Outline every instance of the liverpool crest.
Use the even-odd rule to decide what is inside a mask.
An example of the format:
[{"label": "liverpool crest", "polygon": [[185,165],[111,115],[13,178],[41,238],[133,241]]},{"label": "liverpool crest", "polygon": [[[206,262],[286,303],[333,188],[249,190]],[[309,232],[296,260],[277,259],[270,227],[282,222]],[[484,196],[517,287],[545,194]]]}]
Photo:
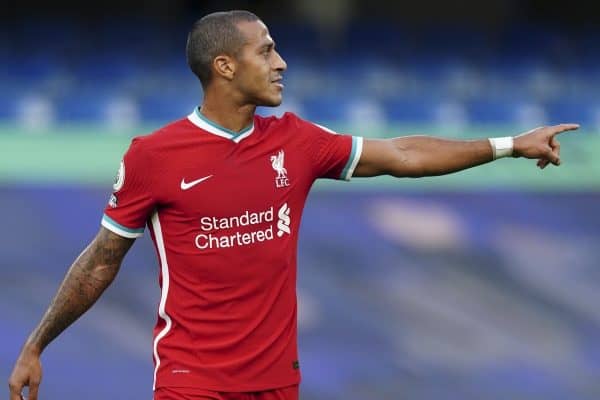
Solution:
[{"label": "liverpool crest", "polygon": [[285,187],[290,185],[288,177],[286,168],[284,166],[284,159],[285,155],[283,150],[280,150],[277,154],[270,157],[271,165],[273,169],[277,172],[275,179],[275,184],[277,188]]}]

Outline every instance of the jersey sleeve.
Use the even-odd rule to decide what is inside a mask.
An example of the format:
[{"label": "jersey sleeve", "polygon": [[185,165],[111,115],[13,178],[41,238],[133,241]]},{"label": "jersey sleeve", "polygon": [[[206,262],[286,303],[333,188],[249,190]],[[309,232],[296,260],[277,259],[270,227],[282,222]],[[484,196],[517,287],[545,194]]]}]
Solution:
[{"label": "jersey sleeve", "polygon": [[121,236],[128,238],[134,238],[142,236],[146,222],[155,206],[154,198],[152,194],[151,169],[148,157],[144,150],[140,140],[136,138],[132,142],[121,163],[113,187],[113,192],[105,209],[101,224],[107,229]]},{"label": "jersey sleeve", "polygon": [[306,149],[315,169],[316,178],[324,178],[337,179],[349,181],[351,178],[360,158],[362,151],[363,141],[362,137],[343,134],[339,134],[323,126],[306,121],[298,118],[298,123]]}]

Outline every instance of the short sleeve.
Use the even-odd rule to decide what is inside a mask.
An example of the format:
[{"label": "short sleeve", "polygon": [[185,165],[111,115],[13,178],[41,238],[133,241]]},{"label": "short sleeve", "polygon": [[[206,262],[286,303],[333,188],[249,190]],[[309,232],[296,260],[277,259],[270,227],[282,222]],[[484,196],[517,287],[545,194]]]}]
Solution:
[{"label": "short sleeve", "polygon": [[349,181],[351,178],[360,158],[362,151],[363,137],[339,134],[323,126],[306,121],[298,118],[298,123],[304,143],[315,169],[316,178],[324,178],[337,179]]},{"label": "short sleeve", "polygon": [[127,238],[134,238],[142,236],[146,222],[155,207],[154,200],[151,190],[151,168],[148,157],[144,150],[140,139],[136,138],[132,142],[121,163],[113,187],[113,192],[104,213],[101,224],[110,231]]}]

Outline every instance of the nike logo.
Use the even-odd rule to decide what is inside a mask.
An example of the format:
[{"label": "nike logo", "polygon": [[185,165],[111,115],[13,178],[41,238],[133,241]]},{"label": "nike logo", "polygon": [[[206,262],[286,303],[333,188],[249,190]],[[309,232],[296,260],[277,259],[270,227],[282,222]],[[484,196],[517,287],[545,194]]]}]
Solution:
[{"label": "nike logo", "polygon": [[208,179],[214,175],[210,175],[190,182],[185,182],[185,178],[182,178],[180,186],[182,190],[187,190],[200,183]]}]

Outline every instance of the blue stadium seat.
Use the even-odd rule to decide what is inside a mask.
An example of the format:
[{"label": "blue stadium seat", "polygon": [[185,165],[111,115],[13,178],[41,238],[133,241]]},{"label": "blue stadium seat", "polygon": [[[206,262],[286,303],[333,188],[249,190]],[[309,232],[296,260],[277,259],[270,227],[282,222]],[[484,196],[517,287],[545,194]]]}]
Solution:
[{"label": "blue stadium seat", "polygon": [[508,100],[492,99],[480,99],[468,102],[467,106],[468,118],[471,123],[480,124],[512,124],[516,122],[518,118],[518,114],[519,104]]},{"label": "blue stadium seat", "polygon": [[72,91],[64,96],[55,100],[56,115],[58,122],[77,123],[86,122],[103,123],[107,122],[107,116],[109,105],[121,95],[117,92],[108,90],[102,90],[98,88],[95,90],[88,90],[84,89]]},{"label": "blue stadium seat", "polygon": [[[430,122],[435,120],[439,104],[466,102],[469,119],[476,123],[513,123],[522,119],[522,104],[541,103],[547,105],[552,120],[577,120],[597,123],[597,98],[600,88],[599,56],[594,47],[600,34],[594,29],[584,29],[575,36],[578,45],[569,47],[571,54],[586,56],[570,58],[568,62],[559,63],[554,56],[564,46],[565,38],[546,28],[524,25],[511,26],[493,40],[462,26],[439,26],[425,32],[391,25],[362,22],[352,26],[336,41],[325,44],[316,27],[297,24],[270,24],[271,31],[290,67],[284,78],[287,95],[301,97],[303,113],[307,118],[325,122],[346,120],[353,104],[360,99],[383,105],[387,119],[395,121]],[[142,18],[133,21],[128,17],[114,17],[109,21],[85,23],[70,20],[31,18],[20,24],[8,21],[0,29],[0,58],[9,62],[0,64],[0,119],[14,119],[18,112],[19,98],[34,92],[56,99],[59,121],[103,121],[104,109],[121,92],[140,100],[143,119],[165,121],[184,115],[200,101],[199,87],[185,64],[183,47],[172,46],[185,37],[188,26],[173,28],[161,23],[152,24]],[[42,36],[45,41],[44,47],[35,43]]]},{"label": "blue stadium seat", "polygon": [[104,119],[103,112],[103,105],[99,97],[89,93],[71,93],[65,97],[57,100],[54,102],[57,109],[57,117],[60,122],[79,122],[83,121],[100,122]]},{"label": "blue stadium seat", "polygon": [[587,101],[567,100],[559,100],[548,103],[546,106],[551,123],[574,122],[579,123],[588,128],[593,127],[599,122],[597,113],[600,111],[600,102],[591,103]]},{"label": "blue stadium seat", "polygon": [[139,104],[142,121],[146,122],[161,123],[165,123],[185,117],[192,112],[194,108],[200,105],[201,97],[200,91],[194,88],[188,88],[173,92],[167,91],[144,96],[139,99]]},{"label": "blue stadium seat", "polygon": [[18,86],[10,85],[3,85],[3,87],[0,91],[0,121],[9,121],[17,119],[18,104],[23,95],[23,94]]},{"label": "blue stadium seat", "polygon": [[429,123],[436,119],[436,108],[439,102],[438,100],[423,96],[411,98],[401,97],[389,100],[383,104],[388,120],[396,122]]},{"label": "blue stadium seat", "polygon": [[305,98],[302,104],[305,115],[304,116],[305,118],[318,123],[325,124],[333,122],[343,122],[346,118],[349,105],[348,99],[330,95],[324,96]]}]

